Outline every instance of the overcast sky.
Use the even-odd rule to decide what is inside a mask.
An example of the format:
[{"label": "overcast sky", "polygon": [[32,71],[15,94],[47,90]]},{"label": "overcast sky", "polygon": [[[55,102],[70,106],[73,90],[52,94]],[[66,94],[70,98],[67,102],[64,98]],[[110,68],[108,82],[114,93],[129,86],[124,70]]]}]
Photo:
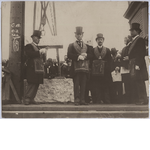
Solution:
[{"label": "overcast sky", "polygon": [[[58,44],[63,44],[64,49],[60,50],[60,54],[61,60],[63,59],[65,54],[66,54],[69,43],[75,42],[75,38],[74,34],[76,26],[82,26],[84,34],[83,40],[93,40],[93,46],[96,46],[95,38],[97,33],[103,33],[105,40],[104,45],[109,48],[115,47],[119,50],[124,47],[124,37],[129,34],[129,27],[128,20],[123,17],[123,13],[124,14],[128,6],[128,2],[116,2],[55,2],[56,11],[57,33],[59,37],[59,41]],[[2,29],[6,29],[2,33],[2,58],[7,59],[9,54],[8,55],[9,44],[8,46],[9,24],[9,2],[6,2],[6,6],[2,8]],[[33,19],[33,2],[26,2],[26,11],[25,37],[26,41],[30,42],[31,40],[30,36],[33,30],[33,25],[31,20]],[[52,44],[51,39],[52,37],[48,25],[45,26],[46,34],[41,41],[48,44]],[[56,58],[55,50],[49,50],[48,57]]]}]

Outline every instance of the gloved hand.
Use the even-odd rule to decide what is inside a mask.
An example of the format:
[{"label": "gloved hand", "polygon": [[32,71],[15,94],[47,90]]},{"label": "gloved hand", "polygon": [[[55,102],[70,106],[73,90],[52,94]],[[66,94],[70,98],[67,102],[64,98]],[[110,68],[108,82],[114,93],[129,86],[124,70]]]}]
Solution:
[{"label": "gloved hand", "polygon": [[87,56],[87,53],[83,53],[81,54],[84,58],[84,60]]},{"label": "gloved hand", "polygon": [[82,53],[81,55],[85,57],[87,57],[87,53]]},{"label": "gloved hand", "polygon": [[98,59],[102,59],[102,57],[100,55]]},{"label": "gloved hand", "polygon": [[46,49],[41,49],[39,50],[40,54],[42,54],[46,53]]},{"label": "gloved hand", "polygon": [[85,59],[84,56],[80,55],[79,54],[78,60],[84,60]]},{"label": "gloved hand", "polygon": [[140,70],[140,67],[136,65],[135,68],[135,70]]},{"label": "gloved hand", "polygon": [[116,67],[115,70],[116,73],[119,72],[119,67]]},{"label": "gloved hand", "polygon": [[129,56],[127,56],[122,59],[125,61],[129,60]]}]

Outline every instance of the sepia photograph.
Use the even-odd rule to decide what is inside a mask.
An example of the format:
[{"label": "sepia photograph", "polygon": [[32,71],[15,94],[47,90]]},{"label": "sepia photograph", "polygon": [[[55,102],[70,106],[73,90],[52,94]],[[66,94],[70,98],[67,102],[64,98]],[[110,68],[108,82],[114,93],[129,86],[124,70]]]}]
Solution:
[{"label": "sepia photograph", "polygon": [[149,56],[148,43],[149,39],[148,32],[148,1],[3,1],[1,4],[1,40],[2,70],[1,89],[2,118],[149,118]]}]

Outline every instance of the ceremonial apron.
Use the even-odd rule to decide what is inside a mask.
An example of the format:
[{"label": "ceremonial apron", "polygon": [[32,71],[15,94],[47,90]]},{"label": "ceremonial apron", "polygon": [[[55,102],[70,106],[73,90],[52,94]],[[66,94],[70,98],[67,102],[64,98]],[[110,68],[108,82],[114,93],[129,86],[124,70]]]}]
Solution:
[{"label": "ceremonial apron", "polygon": [[[81,60],[77,61],[74,61],[74,66],[75,72],[83,72],[88,73],[89,71],[89,60]],[[73,45],[77,53],[80,55],[83,53],[86,53],[87,51],[87,47],[85,43],[83,43],[83,47],[81,48],[77,43],[76,41],[74,44],[73,42]]]},{"label": "ceremonial apron", "polygon": [[[42,58],[40,57],[41,58],[36,58],[32,61],[34,61],[34,65],[35,73],[40,74],[44,74],[44,67]],[[35,51],[39,51],[39,50],[32,42],[31,46],[32,45]]]},{"label": "ceremonial apron", "polygon": [[104,76],[104,72],[105,64],[106,62],[102,60],[105,56],[106,54],[106,47],[103,47],[101,53],[99,51],[97,46],[94,50],[94,53],[97,58],[97,60],[94,60],[92,66],[92,75],[97,76]]}]

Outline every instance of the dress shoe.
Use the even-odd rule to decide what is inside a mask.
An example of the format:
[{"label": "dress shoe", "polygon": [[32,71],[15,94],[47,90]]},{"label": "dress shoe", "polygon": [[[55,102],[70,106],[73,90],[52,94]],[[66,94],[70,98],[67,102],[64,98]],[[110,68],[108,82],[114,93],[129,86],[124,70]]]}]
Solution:
[{"label": "dress shoe", "polygon": [[79,102],[75,102],[74,104],[75,106],[79,106],[81,104]]},{"label": "dress shoe", "polygon": [[147,105],[149,103],[145,102],[137,102],[136,105]]},{"label": "dress shoe", "polygon": [[30,104],[38,104],[35,100],[32,100],[31,99]]},{"label": "dress shoe", "polygon": [[80,99],[78,98],[77,97],[74,101],[74,103],[76,106],[80,105]]},{"label": "dress shoe", "polygon": [[24,102],[25,105],[29,105],[30,103],[30,99],[25,99]]},{"label": "dress shoe", "polygon": [[84,102],[80,102],[80,105],[88,105],[88,103]]},{"label": "dress shoe", "polygon": [[111,104],[111,102],[109,101],[104,101],[104,104]]}]

